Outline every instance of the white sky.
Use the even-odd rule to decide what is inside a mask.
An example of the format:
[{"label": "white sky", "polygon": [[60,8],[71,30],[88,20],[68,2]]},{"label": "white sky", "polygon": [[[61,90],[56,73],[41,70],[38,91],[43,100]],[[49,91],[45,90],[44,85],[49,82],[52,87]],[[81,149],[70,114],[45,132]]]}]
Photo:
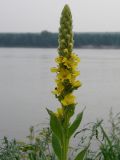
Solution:
[{"label": "white sky", "polygon": [[79,32],[107,32],[111,31],[115,32],[120,31],[120,0],[0,0],[0,32],[41,32],[42,30],[46,30],[54,32],[58,31],[60,15],[63,7],[66,3],[70,6],[72,13],[73,17],[73,21],[74,31]]}]

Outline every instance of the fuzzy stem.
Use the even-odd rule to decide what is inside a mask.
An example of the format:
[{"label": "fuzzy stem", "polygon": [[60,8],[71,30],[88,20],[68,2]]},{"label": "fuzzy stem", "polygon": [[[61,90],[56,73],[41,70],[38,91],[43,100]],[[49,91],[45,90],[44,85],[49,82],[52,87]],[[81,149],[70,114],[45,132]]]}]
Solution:
[{"label": "fuzzy stem", "polygon": [[64,129],[65,141],[64,139],[63,148],[63,160],[68,160],[68,154],[69,142],[68,133],[68,129],[69,121],[67,113],[65,113],[64,117],[65,115],[65,121],[63,125]]}]

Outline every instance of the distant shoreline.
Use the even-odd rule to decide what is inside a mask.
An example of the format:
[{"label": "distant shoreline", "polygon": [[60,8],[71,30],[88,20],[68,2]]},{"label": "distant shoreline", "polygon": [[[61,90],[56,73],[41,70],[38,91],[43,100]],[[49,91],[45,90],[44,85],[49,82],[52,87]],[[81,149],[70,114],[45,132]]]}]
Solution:
[{"label": "distant shoreline", "polygon": [[[58,43],[58,33],[54,33],[46,31],[44,31],[40,33],[0,33],[0,47],[11,48],[57,48],[59,44]],[[74,48],[83,49],[120,49],[120,32],[107,32],[103,33],[74,33]]]}]

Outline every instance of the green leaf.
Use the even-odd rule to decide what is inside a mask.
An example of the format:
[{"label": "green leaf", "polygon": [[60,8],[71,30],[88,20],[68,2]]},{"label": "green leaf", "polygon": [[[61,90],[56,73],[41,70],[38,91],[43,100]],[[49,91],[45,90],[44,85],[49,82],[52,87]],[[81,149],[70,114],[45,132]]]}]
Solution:
[{"label": "green leaf", "polygon": [[[113,157],[116,157],[116,155],[114,151],[112,141],[110,139],[102,126],[101,124],[100,127],[102,131],[104,138],[106,138],[106,139],[108,143],[109,151],[110,153],[109,154],[110,159],[111,157],[111,160],[115,158]],[[103,154],[104,149],[102,152]],[[108,156],[107,153],[106,155]],[[104,145],[103,146],[104,148]],[[111,153],[111,156],[110,154]]]},{"label": "green leaf", "polygon": [[84,160],[85,155],[87,151],[88,147],[84,149],[76,156],[75,160]]},{"label": "green leaf", "polygon": [[62,150],[59,139],[57,137],[55,134],[52,134],[52,145],[55,153],[59,160],[61,160],[62,156],[61,158],[62,154]]},{"label": "green leaf", "polygon": [[63,140],[64,134],[62,126],[59,119],[57,117],[54,112],[51,111],[47,109],[48,112],[50,116],[50,126],[53,132],[59,139],[61,142]]},{"label": "green leaf", "polygon": [[107,134],[103,128],[104,127],[100,126],[101,129],[103,134],[107,141],[110,147],[112,148],[112,143]]},{"label": "green leaf", "polygon": [[83,116],[83,112],[82,112],[80,113],[79,113],[74,121],[69,128],[68,137],[70,138],[72,136],[79,126],[81,122]]}]

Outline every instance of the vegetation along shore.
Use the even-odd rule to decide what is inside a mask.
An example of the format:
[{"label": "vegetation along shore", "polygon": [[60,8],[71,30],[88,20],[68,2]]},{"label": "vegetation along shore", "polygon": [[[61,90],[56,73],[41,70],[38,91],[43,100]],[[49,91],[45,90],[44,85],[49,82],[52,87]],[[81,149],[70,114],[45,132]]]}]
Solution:
[{"label": "vegetation along shore", "polygon": [[[14,47],[37,48],[56,48],[58,45],[58,33],[54,33],[47,31],[43,31],[40,33],[0,33],[0,47]],[[120,32],[111,32],[97,33],[93,32],[95,33],[74,33],[74,47],[77,48],[100,48],[98,49],[107,48],[120,48]]]}]

